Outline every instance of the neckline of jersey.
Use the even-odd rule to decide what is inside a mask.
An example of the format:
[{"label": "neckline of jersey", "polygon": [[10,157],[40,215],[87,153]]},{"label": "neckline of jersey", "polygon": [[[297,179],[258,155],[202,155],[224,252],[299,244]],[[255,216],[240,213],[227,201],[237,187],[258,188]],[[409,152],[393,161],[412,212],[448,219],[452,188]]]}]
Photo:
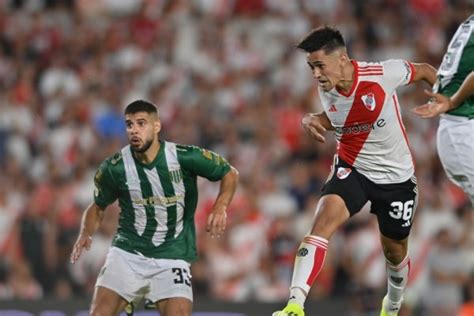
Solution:
[{"label": "neckline of jersey", "polygon": [[346,97],[347,97],[351,96],[355,89],[358,83],[358,65],[357,61],[353,60],[351,60],[352,65],[353,63],[354,68],[353,79],[353,83],[349,92],[347,94],[336,86],[335,88],[338,93]]},{"label": "neckline of jersey", "polygon": [[161,140],[159,140],[160,147],[158,152],[156,156],[153,161],[147,164],[142,162],[136,158],[132,150],[132,156],[135,162],[147,169],[151,169],[155,168],[158,161],[159,157],[161,157],[163,152],[164,152],[165,142]]}]

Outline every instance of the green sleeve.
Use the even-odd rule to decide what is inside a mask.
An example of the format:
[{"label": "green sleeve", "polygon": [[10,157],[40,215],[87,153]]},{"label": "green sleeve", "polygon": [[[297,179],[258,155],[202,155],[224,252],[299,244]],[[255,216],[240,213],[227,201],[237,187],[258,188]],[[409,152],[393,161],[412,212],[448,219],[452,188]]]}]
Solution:
[{"label": "green sleeve", "polygon": [[187,146],[185,156],[183,160],[186,169],[190,170],[194,174],[205,178],[211,181],[217,181],[223,178],[230,170],[230,165],[226,159],[212,151],[200,148],[196,146]]},{"label": "green sleeve", "polygon": [[108,160],[105,160],[99,167],[95,174],[94,179],[95,188],[94,189],[94,201],[99,207],[104,208],[113,203],[118,197],[118,191],[111,173],[111,166]]}]

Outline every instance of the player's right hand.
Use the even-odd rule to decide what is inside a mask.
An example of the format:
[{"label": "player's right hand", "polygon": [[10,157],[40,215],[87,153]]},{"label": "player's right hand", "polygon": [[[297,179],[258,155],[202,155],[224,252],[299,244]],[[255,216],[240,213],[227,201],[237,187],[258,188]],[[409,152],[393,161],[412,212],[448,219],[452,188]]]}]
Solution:
[{"label": "player's right hand", "polygon": [[212,212],[209,215],[207,221],[207,225],[206,229],[210,234],[212,238],[218,237],[217,238],[221,237],[224,233],[226,227],[226,223],[227,215],[225,208],[224,209],[220,208],[214,208]]},{"label": "player's right hand", "polygon": [[82,253],[83,249],[89,250],[91,246],[92,242],[92,237],[89,235],[83,234],[79,234],[78,238],[73,247],[73,250],[71,254],[70,260],[73,264],[78,260]]},{"label": "player's right hand", "polygon": [[428,103],[415,107],[412,111],[416,114],[423,118],[431,118],[439,114],[444,113],[450,110],[452,106],[450,98],[441,94],[432,92],[424,89],[425,94],[431,97],[430,101]]},{"label": "player's right hand", "polygon": [[316,140],[320,142],[325,143],[325,138],[323,134],[326,130],[321,121],[320,115],[315,113],[308,113],[303,117],[302,121],[302,125],[307,132]]}]

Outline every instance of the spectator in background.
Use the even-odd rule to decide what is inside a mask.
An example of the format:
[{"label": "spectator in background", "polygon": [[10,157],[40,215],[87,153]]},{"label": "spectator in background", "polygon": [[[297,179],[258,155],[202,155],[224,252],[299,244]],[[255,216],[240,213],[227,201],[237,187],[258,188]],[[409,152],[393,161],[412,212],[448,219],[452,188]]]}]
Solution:
[{"label": "spectator in background", "polygon": [[463,259],[463,255],[457,246],[457,243],[451,232],[447,229],[443,227],[436,235],[434,241],[434,245],[429,255],[428,266],[429,284],[427,288],[428,290],[423,293],[424,297],[423,301],[427,309],[427,315],[433,316],[456,315],[463,299],[462,295],[463,286],[466,285],[469,279],[469,272],[468,267]]}]

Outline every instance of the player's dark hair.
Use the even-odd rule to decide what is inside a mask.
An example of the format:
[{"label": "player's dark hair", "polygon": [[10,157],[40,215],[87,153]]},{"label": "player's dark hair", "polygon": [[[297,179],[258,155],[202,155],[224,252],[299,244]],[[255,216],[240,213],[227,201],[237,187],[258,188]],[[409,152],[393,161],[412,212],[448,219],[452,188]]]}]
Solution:
[{"label": "player's dark hair", "polygon": [[301,49],[308,53],[311,53],[322,49],[327,55],[336,49],[341,47],[345,47],[345,43],[342,35],[339,30],[326,26],[312,30],[297,46],[297,48]]},{"label": "player's dark hair", "polygon": [[155,113],[153,114],[158,114],[158,110],[156,106],[152,103],[148,101],[144,100],[136,100],[127,105],[124,114],[134,114],[138,112],[146,112],[150,114]]}]

